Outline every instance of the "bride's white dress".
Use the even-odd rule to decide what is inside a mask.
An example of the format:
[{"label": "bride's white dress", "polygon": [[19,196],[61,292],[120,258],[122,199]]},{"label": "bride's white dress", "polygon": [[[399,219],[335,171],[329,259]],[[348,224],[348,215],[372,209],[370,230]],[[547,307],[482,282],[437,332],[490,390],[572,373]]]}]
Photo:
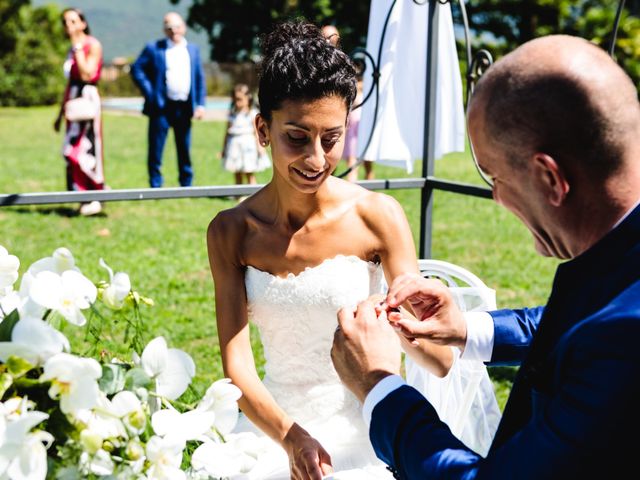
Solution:
[{"label": "bride's white dress", "polygon": [[[369,441],[368,430],[362,418],[361,406],[355,396],[343,386],[331,362],[330,352],[337,323],[337,312],[341,307],[354,306],[372,294],[384,292],[386,285],[381,266],[356,257],[339,255],[316,266],[307,268],[298,275],[290,274],[283,279],[248,265],[245,277],[249,318],[258,328],[264,349],[265,371],[263,383],[283,410],[322,444],[331,457],[336,479],[360,479],[393,478],[382,462],[377,459]],[[260,480],[290,479],[287,455],[281,447],[271,440],[265,439],[266,448],[261,454],[256,465],[245,478]],[[234,432],[252,432],[265,436],[242,414]]]}]

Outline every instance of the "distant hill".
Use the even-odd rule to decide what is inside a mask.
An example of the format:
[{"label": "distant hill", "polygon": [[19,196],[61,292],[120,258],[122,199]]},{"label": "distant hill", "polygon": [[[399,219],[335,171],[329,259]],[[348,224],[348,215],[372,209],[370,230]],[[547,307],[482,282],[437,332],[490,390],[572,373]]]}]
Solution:
[{"label": "distant hill", "polygon": [[[176,5],[172,5],[168,0],[76,0],[72,2],[61,0],[32,0],[32,5],[39,6],[46,4],[54,4],[61,8],[72,7],[78,7],[85,13],[93,35],[100,40],[103,46],[105,62],[109,62],[115,57],[136,58],[146,43],[154,39],[163,37],[162,26],[162,20],[165,13],[169,11],[177,11],[186,19],[191,2],[183,1]],[[188,30],[187,37],[188,41],[198,44],[201,49],[204,62],[208,60],[210,50],[206,33]]]}]

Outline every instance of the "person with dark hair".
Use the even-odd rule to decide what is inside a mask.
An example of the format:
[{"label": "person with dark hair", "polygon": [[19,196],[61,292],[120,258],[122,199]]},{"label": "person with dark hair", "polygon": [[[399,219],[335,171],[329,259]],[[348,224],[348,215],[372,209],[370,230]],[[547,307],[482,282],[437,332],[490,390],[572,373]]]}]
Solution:
[{"label": "person with dark hair", "polygon": [[[407,219],[399,203],[388,195],[370,191],[332,175],[342,155],[348,113],[356,95],[356,71],[348,55],[325,41],[318,27],[300,20],[281,23],[263,38],[258,97],[260,110],[254,121],[262,147],[271,147],[273,170],[271,182],[234,208],[220,212],[210,223],[207,234],[208,252],[215,288],[217,330],[225,375],[243,391],[239,404],[243,414],[235,432],[257,432],[268,445],[247,477],[253,479],[318,479],[334,471],[337,478],[390,478],[390,474],[372,451],[356,398],[342,386],[329,357],[338,308],[356,304],[373,293],[380,293],[402,270],[418,271],[414,245]],[[419,350],[397,337],[411,355],[417,354],[424,365],[441,377],[451,368],[453,356],[451,348],[432,345]],[[264,378],[260,378],[252,353],[249,320],[258,327],[265,352]]]},{"label": "person with dark hair", "polygon": [[[363,412],[370,423],[369,434],[377,454],[396,474],[396,478],[507,479],[628,478],[637,475],[636,445],[631,438],[640,428],[639,387],[640,367],[640,201],[640,108],[635,84],[605,51],[584,39],[556,34],[529,41],[491,66],[477,84],[468,111],[469,135],[479,168],[492,186],[494,199],[516,215],[533,234],[536,250],[542,255],[567,260],[558,267],[549,299],[544,307],[482,312],[473,327],[454,304],[450,294],[441,284],[408,273],[393,280],[386,301],[390,307],[409,301],[417,318],[409,319],[398,313],[378,314],[372,298],[354,310],[341,310],[332,352],[333,362],[343,382],[364,403]],[[456,346],[491,364],[517,363],[521,364],[488,455],[484,458],[462,445],[439,419],[432,405],[399,378],[400,353],[392,341],[398,331],[407,337]]]},{"label": "person with dark hair", "polygon": [[232,101],[227,123],[221,156],[223,160],[223,167],[234,174],[236,184],[242,184],[245,177],[248,184],[257,184],[255,173],[270,168],[271,163],[265,148],[259,143],[255,128],[254,121],[257,111],[253,101],[253,96],[247,84],[239,83],[234,86],[232,93]]},{"label": "person with dark hair", "polygon": [[186,26],[181,16],[175,12],[169,12],[164,16],[163,27],[166,38],[148,43],[131,67],[131,74],[134,82],[142,93],[145,99],[143,113],[149,117],[147,161],[148,165],[149,183],[152,188],[162,187],[163,181],[161,170],[163,150],[169,129],[173,128],[177,153],[179,176],[178,181],[181,186],[192,186],[193,172],[190,153],[191,139],[191,118],[203,119],[206,96],[206,83],[198,46],[187,42],[185,37]]},{"label": "person with dark hair", "polygon": [[[62,21],[65,33],[70,40],[71,46],[64,64],[64,72],[68,80],[59,112],[54,124],[55,132],[60,130],[62,119],[66,118],[66,127],[62,152],[66,162],[66,176],[68,191],[104,190],[103,150],[100,99],[96,84],[100,77],[102,65],[102,47],[100,42],[90,34],[89,25],[82,11],[76,8],[67,8],[62,13]],[[80,204],[79,214],[87,216],[102,212],[102,204],[97,201]]]}]

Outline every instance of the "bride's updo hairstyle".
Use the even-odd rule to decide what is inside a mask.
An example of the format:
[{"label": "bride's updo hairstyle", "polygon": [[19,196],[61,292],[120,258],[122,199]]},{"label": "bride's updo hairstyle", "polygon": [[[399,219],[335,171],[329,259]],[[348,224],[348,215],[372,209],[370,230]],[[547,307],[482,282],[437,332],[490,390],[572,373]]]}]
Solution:
[{"label": "bride's updo hairstyle", "polygon": [[272,112],[281,108],[284,101],[311,101],[334,95],[343,98],[349,113],[357,92],[355,67],[351,60],[343,51],[328,43],[317,26],[300,19],[277,24],[271,32],[262,37],[261,44],[263,57],[260,66],[259,91],[258,95],[260,112],[263,118],[269,123],[272,118]]}]

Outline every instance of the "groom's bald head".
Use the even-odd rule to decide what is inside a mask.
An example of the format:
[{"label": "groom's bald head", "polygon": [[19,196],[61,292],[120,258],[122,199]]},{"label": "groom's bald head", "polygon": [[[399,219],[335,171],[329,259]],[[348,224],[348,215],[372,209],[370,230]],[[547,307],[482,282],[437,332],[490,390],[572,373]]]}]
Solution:
[{"label": "groom's bald head", "polygon": [[549,153],[564,167],[585,169],[597,175],[607,175],[617,170],[625,159],[625,150],[629,142],[637,142],[640,123],[640,111],[635,86],[621,68],[600,48],[583,39],[561,35],[553,35],[528,42],[491,66],[476,87],[469,109],[469,121],[482,121],[484,133],[506,151],[516,166],[534,151]]}]

